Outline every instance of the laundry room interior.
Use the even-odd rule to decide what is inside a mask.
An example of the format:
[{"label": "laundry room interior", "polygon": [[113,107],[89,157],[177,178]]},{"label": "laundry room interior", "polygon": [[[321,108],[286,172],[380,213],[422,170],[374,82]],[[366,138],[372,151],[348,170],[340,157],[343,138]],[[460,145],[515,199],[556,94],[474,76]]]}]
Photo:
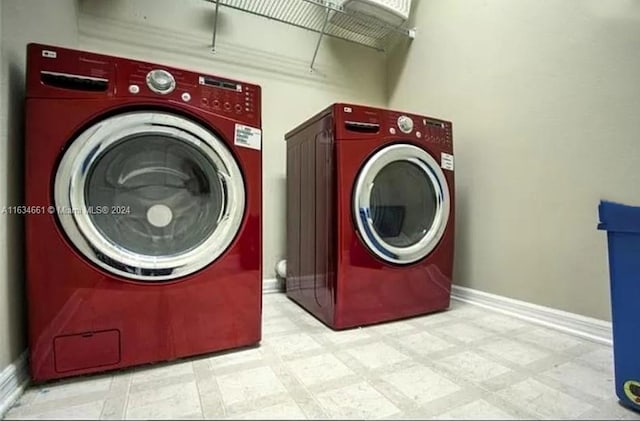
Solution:
[{"label": "laundry room interior", "polygon": [[640,281],[640,1],[622,0],[0,0],[0,406],[0,419],[640,419],[640,366],[636,359]]}]

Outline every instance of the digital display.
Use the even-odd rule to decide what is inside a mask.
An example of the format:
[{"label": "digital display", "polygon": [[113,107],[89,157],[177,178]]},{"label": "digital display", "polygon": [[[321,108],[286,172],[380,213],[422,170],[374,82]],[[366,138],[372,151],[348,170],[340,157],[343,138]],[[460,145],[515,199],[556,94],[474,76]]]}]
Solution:
[{"label": "digital display", "polygon": [[446,128],[445,123],[438,121],[430,119],[424,119],[423,122],[425,126],[430,126],[437,127],[442,129]]},{"label": "digital display", "polygon": [[199,84],[219,88],[240,92],[242,91],[242,86],[239,84],[225,81],[204,76],[199,76]]}]

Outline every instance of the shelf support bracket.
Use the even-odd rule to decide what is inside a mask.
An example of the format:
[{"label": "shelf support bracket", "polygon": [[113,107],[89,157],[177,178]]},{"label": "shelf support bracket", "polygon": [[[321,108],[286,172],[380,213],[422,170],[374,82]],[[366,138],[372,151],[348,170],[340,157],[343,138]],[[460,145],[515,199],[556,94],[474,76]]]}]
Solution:
[{"label": "shelf support bracket", "polygon": [[310,67],[311,71],[315,70],[314,69],[313,65],[314,66],[322,39],[325,33],[327,24],[328,24],[329,15],[331,11],[331,8],[327,7],[325,13],[325,15],[323,25],[320,33],[318,39],[312,59]]},{"label": "shelf support bracket", "polygon": [[215,52],[216,35],[217,33],[218,15],[220,2],[222,0],[217,0],[215,3],[214,20],[213,24],[212,45],[212,52]]}]

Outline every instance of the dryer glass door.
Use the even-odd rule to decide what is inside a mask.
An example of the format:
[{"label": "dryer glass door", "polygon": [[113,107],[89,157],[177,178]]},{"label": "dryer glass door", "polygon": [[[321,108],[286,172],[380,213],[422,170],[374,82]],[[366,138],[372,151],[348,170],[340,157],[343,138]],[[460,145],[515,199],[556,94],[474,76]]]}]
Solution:
[{"label": "dryer glass door", "polygon": [[388,262],[398,264],[410,264],[420,260],[426,256],[435,248],[442,237],[448,221],[450,207],[448,186],[443,172],[435,159],[423,149],[407,144],[393,144],[382,149],[373,155],[364,165],[356,182],[354,194],[354,217],[360,236],[368,248],[378,257]]},{"label": "dryer glass door", "polygon": [[56,174],[55,197],[59,219],[68,237],[83,254],[102,268],[124,277],[147,281],[171,280],[197,271],[217,259],[227,248],[236,236],[244,213],[245,193],[240,169],[225,145],[212,133],[196,123],[179,116],[161,112],[133,112],[108,118],[87,129],[76,138],[65,153]]}]

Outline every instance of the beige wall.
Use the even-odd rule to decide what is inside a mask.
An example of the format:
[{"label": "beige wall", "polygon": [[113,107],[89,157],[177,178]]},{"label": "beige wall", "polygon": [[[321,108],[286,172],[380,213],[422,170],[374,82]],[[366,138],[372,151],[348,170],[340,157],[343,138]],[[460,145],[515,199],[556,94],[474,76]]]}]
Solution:
[{"label": "beige wall", "polygon": [[79,22],[81,47],[89,50],[158,62],[258,83],[262,86],[263,100],[263,221],[263,272],[265,278],[273,278],[275,262],[285,257],[285,144],[283,140],[284,133],[333,102],[340,101],[352,101],[382,106],[386,104],[386,71],[384,54],[342,42],[322,42],[316,72],[308,71],[317,37],[310,32],[220,7],[220,20],[216,54],[210,52],[214,5],[200,0],[112,0],[107,2],[99,0],[82,0]]},{"label": "beige wall", "polygon": [[455,284],[602,319],[609,319],[609,302],[606,236],[596,230],[598,201],[603,198],[640,205],[640,54],[640,5],[635,0],[491,0],[432,0],[418,2],[415,17],[418,35],[410,47],[396,53],[390,65],[389,92],[391,106],[451,119],[454,123],[454,142],[456,161],[457,234]]},{"label": "beige wall", "polygon": [[[75,0],[0,0],[2,11],[1,22],[0,103],[0,184],[0,208],[23,204],[22,175],[23,170],[22,157],[24,152],[22,134],[23,118],[25,55],[27,42],[52,42],[75,46],[77,42],[77,33],[76,4]],[[19,356],[26,346],[23,264],[23,227],[22,218],[0,214],[0,371]]]}]

